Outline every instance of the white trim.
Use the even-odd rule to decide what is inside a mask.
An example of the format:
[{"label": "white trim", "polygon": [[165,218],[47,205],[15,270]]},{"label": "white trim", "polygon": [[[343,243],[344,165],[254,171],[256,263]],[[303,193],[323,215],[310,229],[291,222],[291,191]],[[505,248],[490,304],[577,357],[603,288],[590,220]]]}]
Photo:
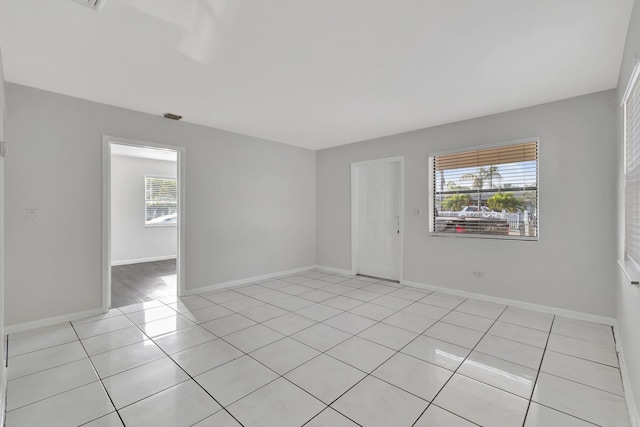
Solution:
[{"label": "white trim", "polygon": [[186,151],[185,147],[154,143],[105,135],[101,138],[103,143],[102,156],[102,268],[102,313],[107,312],[111,304],[111,241],[110,195],[111,165],[111,143],[122,145],[136,146],[146,148],[171,150],[177,153],[178,205],[178,212],[179,218],[177,232],[177,251],[176,260],[177,296],[185,295],[186,271],[184,262],[186,231],[186,205],[185,201],[186,187],[186,171],[185,167],[186,157]]},{"label": "white trim", "polygon": [[404,210],[405,188],[405,170],[404,157],[400,157],[400,168],[401,180],[400,184],[399,217],[400,245],[400,254],[399,264],[400,262],[399,282],[404,279],[404,241],[405,229]]},{"label": "white trim", "polygon": [[102,140],[102,305],[102,312],[107,312],[111,305],[111,227],[110,229],[111,221],[110,196],[111,190],[110,176],[111,164],[111,151],[109,142],[103,135]]},{"label": "white trim", "polygon": [[4,333],[8,335],[43,327],[50,326],[66,322],[68,322],[84,318],[98,315],[104,313],[103,308],[97,308],[95,309],[58,316],[18,324],[6,327]]},{"label": "white trim", "polygon": [[531,242],[538,243],[539,241],[538,236],[516,236],[500,235],[478,234],[452,233],[434,232],[429,232],[428,237],[443,238],[480,239],[499,240],[517,242]]},{"label": "white trim", "polygon": [[166,256],[151,257],[147,258],[115,261],[111,261],[111,266],[116,266],[134,264],[150,262],[166,260],[173,259],[177,259],[176,255],[170,255]]},{"label": "white trim", "polygon": [[631,285],[635,285],[636,286],[640,285],[640,280],[638,280],[639,275],[638,272],[639,270],[637,264],[631,259],[626,256],[624,261],[618,260],[617,263],[624,275],[627,279]]},{"label": "white trim", "polygon": [[616,321],[613,326],[614,328],[614,334],[616,341],[616,352],[617,350],[625,399],[631,423],[631,427],[640,427],[640,415],[634,397],[633,391],[630,380],[627,366],[623,351],[623,346],[617,323]]},{"label": "white trim", "polygon": [[332,267],[325,266],[319,265],[315,265],[315,269],[321,270],[328,273],[332,273],[344,275],[349,276],[356,276],[350,270],[340,269]]},{"label": "white trim", "polygon": [[472,298],[484,301],[507,305],[520,308],[541,312],[562,316],[575,319],[604,324],[612,326],[615,325],[615,319],[610,317],[596,315],[570,310],[509,299],[491,296],[483,294],[442,287],[409,281],[401,281],[400,283],[404,285],[417,287],[429,290],[447,293],[454,295],[468,298]]},{"label": "white trim", "polygon": [[177,238],[178,242],[176,263],[177,287],[177,296],[183,296],[186,290],[186,270],[185,266],[186,248],[186,214],[187,210],[186,201],[186,147],[180,147],[177,151],[177,176],[179,180],[178,185],[178,213],[179,223],[177,231]]},{"label": "white trim", "polygon": [[[1,374],[2,376],[0,384],[0,427],[5,426],[6,416],[7,387],[8,377],[8,369],[3,362],[1,369]],[[4,357],[1,358],[4,360]]]},{"label": "white trim", "polygon": [[358,211],[357,207],[358,203],[357,191],[358,187],[358,177],[357,168],[354,163],[351,163],[350,169],[351,177],[351,270],[350,275],[357,275],[359,265],[358,264],[358,254],[359,252],[358,235],[357,231],[359,226],[358,223]]},{"label": "white trim", "polygon": [[403,281],[404,271],[404,202],[405,194],[404,190],[405,184],[405,173],[404,156],[390,157],[365,161],[351,162],[351,272],[348,274],[354,276],[359,273],[358,258],[359,253],[358,240],[358,187],[359,185],[357,176],[358,168],[365,166],[389,163],[399,163],[400,171],[399,218],[400,241],[399,244],[400,249],[399,258],[399,281]]},{"label": "white trim", "polygon": [[314,269],[317,266],[313,265],[279,272],[269,273],[252,277],[239,279],[227,282],[187,290],[182,294],[185,296],[200,294],[225,288],[255,282],[262,281],[276,277],[293,274]]}]

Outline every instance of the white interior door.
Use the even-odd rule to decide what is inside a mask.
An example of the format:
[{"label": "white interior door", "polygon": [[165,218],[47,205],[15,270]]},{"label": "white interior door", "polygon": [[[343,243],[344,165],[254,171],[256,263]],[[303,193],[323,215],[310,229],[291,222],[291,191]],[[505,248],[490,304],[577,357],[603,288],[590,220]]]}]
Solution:
[{"label": "white interior door", "polygon": [[358,201],[358,273],[371,276],[395,280],[400,280],[401,258],[400,211],[401,177],[401,167],[400,162],[366,164],[358,167],[357,187]]}]

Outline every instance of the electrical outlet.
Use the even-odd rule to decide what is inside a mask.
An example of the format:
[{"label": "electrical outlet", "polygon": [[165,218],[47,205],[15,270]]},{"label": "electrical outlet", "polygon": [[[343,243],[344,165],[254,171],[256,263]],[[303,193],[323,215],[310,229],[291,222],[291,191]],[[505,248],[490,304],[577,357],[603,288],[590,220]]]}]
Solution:
[{"label": "electrical outlet", "polygon": [[476,271],[472,272],[472,274],[476,279],[480,279],[484,278],[484,273],[480,271]]}]

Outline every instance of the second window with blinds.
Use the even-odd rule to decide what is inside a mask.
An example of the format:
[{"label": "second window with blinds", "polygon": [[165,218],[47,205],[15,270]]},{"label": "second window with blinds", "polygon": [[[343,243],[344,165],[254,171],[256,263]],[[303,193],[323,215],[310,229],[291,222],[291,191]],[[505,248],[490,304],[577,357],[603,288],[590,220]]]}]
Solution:
[{"label": "second window with blinds", "polygon": [[429,157],[430,219],[430,231],[432,235],[530,240],[537,240],[539,211],[538,206],[538,138],[529,139],[434,154]]},{"label": "second window with blinds", "polygon": [[635,67],[630,78],[622,100],[622,105],[624,109],[624,135],[625,153],[624,176],[624,211],[625,215],[624,226],[624,238],[625,270],[633,284],[637,284],[640,277],[640,86],[639,82],[640,70],[640,62]]},{"label": "second window with blinds", "polygon": [[145,176],[145,226],[177,226],[177,182],[176,178],[152,176]]}]

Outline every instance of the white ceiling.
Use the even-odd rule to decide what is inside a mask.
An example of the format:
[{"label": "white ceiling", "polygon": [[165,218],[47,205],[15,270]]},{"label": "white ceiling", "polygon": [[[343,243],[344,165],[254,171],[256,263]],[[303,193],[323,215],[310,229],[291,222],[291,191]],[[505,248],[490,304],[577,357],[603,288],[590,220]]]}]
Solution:
[{"label": "white ceiling", "polygon": [[616,87],[633,0],[177,0],[108,0],[100,13],[70,0],[1,0],[0,5],[0,38],[7,81],[153,114],[178,113],[191,122],[309,148],[316,149],[477,117]]}]

